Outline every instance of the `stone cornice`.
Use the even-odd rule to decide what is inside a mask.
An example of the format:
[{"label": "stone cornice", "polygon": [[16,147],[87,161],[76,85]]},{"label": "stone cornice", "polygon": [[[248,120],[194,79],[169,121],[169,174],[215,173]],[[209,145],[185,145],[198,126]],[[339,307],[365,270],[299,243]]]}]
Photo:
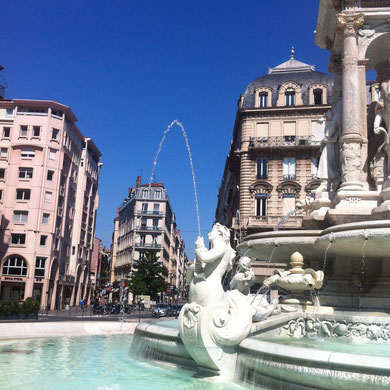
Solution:
[{"label": "stone cornice", "polygon": [[242,120],[254,118],[272,118],[277,117],[283,119],[284,116],[289,118],[294,116],[299,117],[306,117],[322,115],[331,108],[331,105],[323,105],[319,106],[307,106],[283,107],[270,107],[262,109],[257,108],[251,109],[239,110],[240,119]]}]

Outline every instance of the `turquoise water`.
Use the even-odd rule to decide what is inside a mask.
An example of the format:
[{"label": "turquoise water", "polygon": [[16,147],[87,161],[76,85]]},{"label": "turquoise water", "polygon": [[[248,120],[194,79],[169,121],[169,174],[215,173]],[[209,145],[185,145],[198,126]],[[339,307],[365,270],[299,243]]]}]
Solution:
[{"label": "turquoise water", "polygon": [[283,337],[273,337],[257,336],[256,339],[273,343],[306,348],[353,354],[371,355],[373,356],[390,357],[390,343],[356,343],[344,341],[336,338],[334,339],[299,338]]},{"label": "turquoise water", "polygon": [[233,384],[212,383],[193,378],[193,372],[167,366],[161,367],[134,360],[129,355],[132,336],[126,335],[104,336],[25,340],[0,343],[0,388],[10,390],[22,389],[35,390],[49,389],[96,390],[156,390],[242,390],[241,386]]}]

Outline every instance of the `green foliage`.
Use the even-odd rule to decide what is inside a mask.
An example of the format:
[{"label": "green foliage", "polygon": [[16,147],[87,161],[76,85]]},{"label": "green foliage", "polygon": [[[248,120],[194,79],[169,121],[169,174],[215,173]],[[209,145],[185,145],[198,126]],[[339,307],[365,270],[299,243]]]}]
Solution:
[{"label": "green foliage", "polygon": [[134,270],[130,284],[130,291],[135,295],[150,295],[152,299],[156,299],[159,292],[165,291],[168,286],[162,275],[167,275],[167,270],[158,259],[155,253],[147,251],[141,259],[134,263],[133,268]]},{"label": "green foliage", "polygon": [[23,302],[22,307],[22,313],[27,316],[32,315],[37,315],[39,311],[40,305],[40,303],[34,299],[30,297],[29,297]]},{"label": "green foliage", "polygon": [[10,316],[19,315],[21,312],[21,308],[18,301],[12,300],[10,301],[0,301],[0,316],[8,317]]},{"label": "green foliage", "polygon": [[34,299],[30,297],[25,300],[21,305],[17,300],[4,301],[0,301],[0,317],[17,317],[21,315],[27,316],[27,317],[31,316],[35,316],[39,313],[40,303]]}]

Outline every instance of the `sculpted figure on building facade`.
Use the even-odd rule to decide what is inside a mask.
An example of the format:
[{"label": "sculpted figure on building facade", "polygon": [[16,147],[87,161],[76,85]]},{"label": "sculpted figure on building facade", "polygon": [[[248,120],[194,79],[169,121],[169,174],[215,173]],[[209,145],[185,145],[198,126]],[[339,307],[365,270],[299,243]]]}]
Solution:
[{"label": "sculpted figure on building facade", "polygon": [[321,146],[321,154],[318,169],[318,177],[320,178],[321,182],[320,186],[313,192],[317,193],[327,191],[335,190],[340,180],[340,156],[339,139],[342,126],[342,99],[339,92],[334,88],[336,97],[332,108],[325,115],[325,122],[324,137]]},{"label": "sculpted figure on building facade", "polygon": [[375,134],[384,134],[384,141],[379,148],[375,156],[375,160],[383,160],[383,155],[385,161],[384,172],[384,176],[387,177],[390,175],[390,80],[386,80],[381,83],[381,95],[382,97],[378,103],[375,110],[374,131]]}]

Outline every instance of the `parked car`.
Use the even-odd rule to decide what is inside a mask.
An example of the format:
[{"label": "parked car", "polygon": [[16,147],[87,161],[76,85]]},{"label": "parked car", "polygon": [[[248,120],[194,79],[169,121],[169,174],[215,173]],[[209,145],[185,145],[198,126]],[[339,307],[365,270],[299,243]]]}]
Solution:
[{"label": "parked car", "polygon": [[177,304],[179,305],[173,305],[172,310],[172,316],[178,316],[183,306],[182,304]]},{"label": "parked car", "polygon": [[172,315],[172,306],[166,303],[160,303],[153,307],[152,316],[155,317],[160,318],[158,317],[168,316]]}]

